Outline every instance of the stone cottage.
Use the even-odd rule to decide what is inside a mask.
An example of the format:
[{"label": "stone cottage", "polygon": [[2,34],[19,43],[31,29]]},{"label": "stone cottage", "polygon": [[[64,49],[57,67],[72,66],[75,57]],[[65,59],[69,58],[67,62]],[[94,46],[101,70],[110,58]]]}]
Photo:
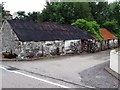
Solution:
[{"label": "stone cottage", "polygon": [[106,29],[104,28],[100,28],[100,33],[103,39],[102,47],[103,46],[102,48],[103,50],[106,49],[117,47],[118,47],[118,41],[117,37],[110,32]]},{"label": "stone cottage", "polygon": [[[2,42],[2,52],[11,52],[11,51],[17,54],[17,55],[21,53],[21,52],[28,53],[26,52],[31,52],[35,54],[35,55],[40,53],[47,53],[49,54],[54,52],[53,48],[54,49],[59,48],[59,50],[61,53],[64,47],[64,44],[65,40],[84,40],[93,39],[93,37],[89,34],[74,26],[66,25],[60,25],[55,23],[51,23],[45,22],[47,23],[42,23],[30,22],[17,19],[12,19],[14,20],[4,20],[4,22],[2,22],[1,30]],[[52,42],[48,44],[47,42]]]},{"label": "stone cottage", "polygon": [[118,47],[118,41],[117,37],[110,32],[106,29],[104,28],[100,28],[100,34],[102,38],[100,39],[102,39],[102,43],[98,42],[98,39],[95,37],[94,37],[96,41],[95,43],[96,43],[98,51],[99,50],[104,50],[112,48],[114,48]]}]

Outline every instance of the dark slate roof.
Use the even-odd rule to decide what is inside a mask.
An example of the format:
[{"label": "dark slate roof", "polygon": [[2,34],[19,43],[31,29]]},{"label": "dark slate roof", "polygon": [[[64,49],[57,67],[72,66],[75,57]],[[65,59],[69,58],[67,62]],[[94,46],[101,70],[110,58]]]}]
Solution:
[{"label": "dark slate roof", "polygon": [[62,40],[68,40],[83,39],[93,39],[93,37],[89,34],[85,32],[84,32],[80,29],[74,26],[66,25],[61,25],[53,23],[48,22],[44,23],[28,22],[29,21],[15,20],[8,20],[8,21],[11,26],[13,30],[16,34],[18,37],[20,41],[47,41]]}]

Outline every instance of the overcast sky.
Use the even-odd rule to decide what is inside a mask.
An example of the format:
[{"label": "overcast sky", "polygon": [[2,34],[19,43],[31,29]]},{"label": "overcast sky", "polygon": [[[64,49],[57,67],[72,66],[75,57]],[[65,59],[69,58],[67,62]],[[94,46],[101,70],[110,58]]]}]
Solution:
[{"label": "overcast sky", "polygon": [[[28,13],[29,12],[37,11],[41,12],[45,5],[45,1],[47,0],[1,0],[0,3],[2,2],[6,2],[4,4],[5,10],[9,10],[11,13],[12,14],[15,12],[20,11],[24,11]],[[107,1],[111,2],[114,0],[109,0]]]}]

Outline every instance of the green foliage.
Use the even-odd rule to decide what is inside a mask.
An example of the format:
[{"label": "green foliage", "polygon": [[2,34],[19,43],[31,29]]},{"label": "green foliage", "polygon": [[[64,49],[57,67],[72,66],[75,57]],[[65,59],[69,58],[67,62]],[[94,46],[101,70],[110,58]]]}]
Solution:
[{"label": "green foliage", "polygon": [[108,2],[100,2],[97,4],[94,2],[90,2],[90,6],[92,9],[91,10],[92,16],[93,14],[94,19],[97,23],[101,25],[102,23],[109,19],[109,7]]},{"label": "green foliage", "polygon": [[18,11],[17,14],[18,14],[18,18],[23,19],[24,19],[26,15],[25,16],[25,11]]},{"label": "green foliage", "polygon": [[25,16],[25,19],[28,21],[33,21],[37,22],[38,20],[38,12],[34,12],[30,13],[29,11],[28,15]]},{"label": "green foliage", "polygon": [[110,3],[109,7],[110,11],[109,13],[110,15],[110,18],[109,16],[110,20],[116,20],[118,23],[120,27],[120,1],[116,2]]},{"label": "green foliage", "polygon": [[0,19],[2,19],[2,5],[0,3]]},{"label": "green foliage", "polygon": [[120,26],[119,26],[117,21],[113,20],[111,21],[106,21],[105,24],[104,22],[102,26],[107,29],[115,35],[120,39]]},{"label": "green foliage", "polygon": [[2,4],[0,4],[0,18],[4,18],[5,14],[5,12],[4,8]]},{"label": "green foliage", "polygon": [[48,22],[54,22],[66,24],[71,24],[75,20],[79,18],[83,18],[89,20],[93,19],[91,12],[91,8],[89,7],[89,3],[81,2],[82,3],[78,2],[80,3],[76,2],[58,2],[60,3],[56,2],[57,3],[50,2],[52,3],[47,3],[46,8],[45,7],[41,14],[39,18],[42,18],[38,20],[41,20],[43,22],[47,21]]},{"label": "green foliage", "polygon": [[78,19],[73,23],[71,24],[74,25],[78,27],[83,30],[84,30],[89,33],[98,38],[100,42],[101,40],[102,42],[102,38],[99,31],[100,27],[100,25],[95,22],[97,21],[88,21],[84,19]]},{"label": "green foliage", "polygon": [[110,31],[112,32],[116,32],[116,29],[118,29],[117,23],[118,22],[114,20],[112,21],[108,21],[104,22],[102,26],[105,28],[106,28]]},{"label": "green foliage", "polygon": [[29,21],[33,21],[37,22],[39,20],[38,16],[41,15],[39,12],[31,12],[33,13],[30,12],[26,15],[25,11],[18,11],[17,14],[18,14],[18,18],[24,20]]}]

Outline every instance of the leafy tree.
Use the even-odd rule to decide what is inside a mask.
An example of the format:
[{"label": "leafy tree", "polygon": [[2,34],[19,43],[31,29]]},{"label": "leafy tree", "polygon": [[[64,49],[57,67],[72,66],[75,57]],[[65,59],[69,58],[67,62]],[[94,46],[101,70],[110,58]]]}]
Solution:
[{"label": "leafy tree", "polygon": [[92,8],[91,8],[89,3],[87,2],[82,2],[76,3],[75,1],[74,5],[75,5],[74,13],[75,11],[75,16],[77,16],[77,18],[75,19],[82,18],[80,19],[93,20],[94,19],[91,12]]},{"label": "leafy tree", "polygon": [[103,41],[101,40],[102,38],[99,31],[100,27],[100,25],[95,22],[97,21],[88,21],[84,19],[78,19],[73,23],[71,24],[74,25],[87,32],[91,34],[99,39],[99,41]]},{"label": "leafy tree", "polygon": [[2,17],[2,5],[0,3],[0,20]]},{"label": "leafy tree", "polygon": [[90,4],[89,2],[91,9],[92,7],[91,12],[93,16],[95,21],[97,21],[97,23],[101,25],[107,20],[109,20],[109,7],[108,2],[100,2],[96,3],[94,2],[90,2]]},{"label": "leafy tree", "polygon": [[30,21],[36,21],[34,22],[38,21],[38,12],[34,12],[30,13],[29,11],[28,15],[25,16],[25,20]]},{"label": "leafy tree", "polygon": [[0,4],[0,18],[4,18],[5,14],[5,12],[4,8],[2,4]]},{"label": "leafy tree", "polygon": [[17,12],[18,16],[19,19],[24,19],[26,15],[25,16],[25,11],[19,11]]},{"label": "leafy tree", "polygon": [[118,23],[120,27],[120,1],[117,2],[111,3],[110,3],[109,7],[110,11],[110,13],[109,11],[110,17],[109,16],[110,20],[116,20]]},{"label": "leafy tree", "polygon": [[37,22],[38,20],[38,14],[41,14],[37,12],[31,12],[33,13],[29,12],[26,16],[25,11],[18,11],[17,14],[18,14],[18,18],[24,20],[30,21],[34,21]]},{"label": "leafy tree", "polygon": [[105,24],[104,22],[102,26],[107,29],[115,35],[120,39],[120,26],[119,26],[117,21],[113,20],[111,21],[106,21]]},{"label": "leafy tree", "polygon": [[51,22],[64,23],[62,24],[66,23],[64,24],[70,24],[75,21],[75,20],[79,18],[83,18],[89,20],[93,19],[91,12],[91,9],[88,2],[78,2],[80,3],[76,2],[52,2],[48,3],[47,1],[46,9],[45,7],[41,14],[40,16],[39,14],[39,20],[43,21],[42,22],[46,21]]},{"label": "leafy tree", "polygon": [[114,20],[112,21],[106,21],[105,24],[104,22],[102,26],[105,28],[106,28],[110,31],[112,32],[116,32],[116,29],[118,29],[117,23],[118,22]]}]

